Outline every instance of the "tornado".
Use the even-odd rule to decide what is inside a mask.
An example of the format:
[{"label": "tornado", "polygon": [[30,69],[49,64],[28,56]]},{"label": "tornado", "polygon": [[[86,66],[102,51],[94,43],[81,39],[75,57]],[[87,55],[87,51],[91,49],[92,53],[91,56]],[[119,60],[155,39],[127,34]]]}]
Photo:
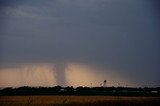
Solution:
[{"label": "tornado", "polygon": [[66,73],[65,72],[68,66],[66,63],[55,63],[54,66],[54,71],[57,85],[62,86],[67,86],[66,75]]}]

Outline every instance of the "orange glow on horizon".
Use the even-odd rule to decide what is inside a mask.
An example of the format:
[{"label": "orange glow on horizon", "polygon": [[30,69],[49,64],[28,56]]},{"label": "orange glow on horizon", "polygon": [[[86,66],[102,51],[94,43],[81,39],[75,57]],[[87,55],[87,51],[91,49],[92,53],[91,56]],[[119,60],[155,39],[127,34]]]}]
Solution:
[{"label": "orange glow on horizon", "polygon": [[[58,85],[57,82],[57,80],[55,76],[56,74],[56,70],[54,70],[54,65],[52,64],[28,64],[15,68],[8,68],[0,69],[0,87],[5,87],[12,86],[10,87],[27,86],[54,86]],[[66,77],[66,85],[69,86],[75,86],[73,87],[82,86],[88,86],[90,87],[99,86],[103,85],[103,81],[106,80],[107,80],[107,86],[117,86],[119,82],[123,87],[127,83],[131,84],[130,82],[125,79],[114,73],[110,70],[105,71],[100,69],[98,70],[90,66],[80,64],[70,63],[69,63],[67,68],[66,68],[64,73]]]}]

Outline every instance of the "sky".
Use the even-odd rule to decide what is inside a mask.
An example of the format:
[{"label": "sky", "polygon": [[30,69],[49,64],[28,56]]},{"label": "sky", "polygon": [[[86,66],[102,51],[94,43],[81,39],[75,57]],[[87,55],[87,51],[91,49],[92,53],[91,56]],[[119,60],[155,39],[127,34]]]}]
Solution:
[{"label": "sky", "polygon": [[151,87],[156,87],[160,86],[160,41],[160,0],[0,0],[0,87],[14,86],[53,86],[57,85],[66,86],[98,86],[102,85],[104,80],[107,80],[107,86],[127,86],[142,87],[146,86]]}]

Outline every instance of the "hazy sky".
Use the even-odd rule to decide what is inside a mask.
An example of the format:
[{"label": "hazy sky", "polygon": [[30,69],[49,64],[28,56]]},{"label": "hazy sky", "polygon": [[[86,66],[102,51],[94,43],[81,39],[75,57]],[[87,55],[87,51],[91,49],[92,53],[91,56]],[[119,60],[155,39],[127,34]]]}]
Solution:
[{"label": "hazy sky", "polygon": [[81,85],[85,85],[89,86],[93,82],[95,86],[99,86],[104,79],[108,80],[108,84],[111,86],[117,86],[117,83],[121,83],[123,86],[127,84],[131,86],[160,86],[160,77],[159,79],[160,71],[160,0],[0,0],[0,76],[0,86],[21,86],[26,85],[37,86],[52,86],[57,84],[66,86],[67,85],[72,85],[76,86]]}]

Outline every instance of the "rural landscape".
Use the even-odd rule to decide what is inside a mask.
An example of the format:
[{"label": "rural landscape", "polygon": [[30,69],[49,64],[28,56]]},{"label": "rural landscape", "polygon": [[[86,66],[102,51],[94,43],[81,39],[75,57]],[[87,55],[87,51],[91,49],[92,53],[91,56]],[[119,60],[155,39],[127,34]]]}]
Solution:
[{"label": "rural landscape", "polygon": [[115,87],[95,87],[91,88],[87,87],[79,87],[75,88],[71,87],[64,87],[56,86],[54,87],[36,87],[38,88],[33,87],[29,87],[9,88],[5,88],[0,90],[0,106],[159,106],[160,104],[160,88],[135,88]]},{"label": "rural landscape", "polygon": [[2,96],[4,97],[0,97],[0,105],[3,106],[159,106],[160,104],[160,97],[135,97],[113,96]]},{"label": "rural landscape", "polygon": [[0,0],[0,106],[160,106],[160,0]]}]

